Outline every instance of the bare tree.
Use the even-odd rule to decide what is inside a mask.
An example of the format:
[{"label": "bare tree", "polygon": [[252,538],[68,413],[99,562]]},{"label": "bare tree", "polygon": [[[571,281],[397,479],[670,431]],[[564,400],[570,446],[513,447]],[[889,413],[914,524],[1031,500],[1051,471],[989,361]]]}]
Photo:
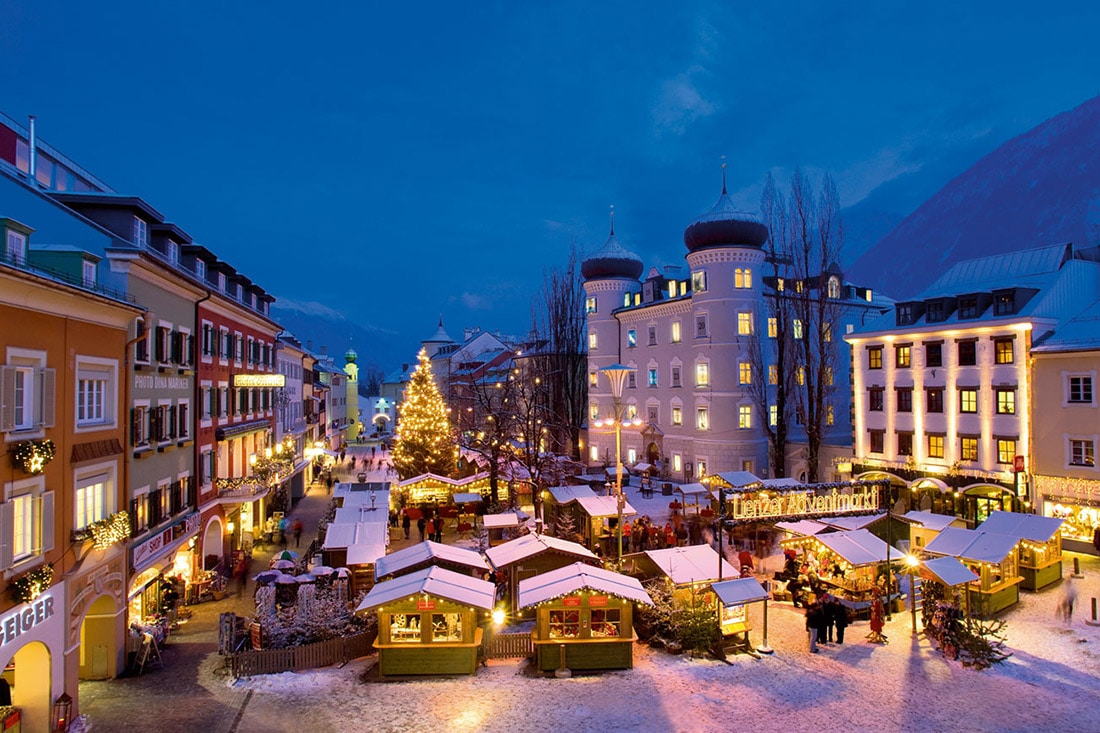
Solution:
[{"label": "bare tree", "polygon": [[512,415],[514,407],[516,382],[511,377],[511,360],[493,369],[468,375],[464,378],[452,382],[458,414],[456,421],[461,445],[482,457],[486,462],[489,474],[491,503],[496,504],[500,500],[499,483],[502,472],[513,460],[513,445],[510,441],[515,434]]}]

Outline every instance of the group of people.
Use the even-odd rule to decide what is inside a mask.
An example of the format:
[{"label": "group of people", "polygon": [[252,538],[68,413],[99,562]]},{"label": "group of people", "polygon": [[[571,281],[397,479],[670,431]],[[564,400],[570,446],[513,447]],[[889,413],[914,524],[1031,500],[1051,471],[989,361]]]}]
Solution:
[{"label": "group of people", "polygon": [[[445,520],[439,512],[432,513],[428,510],[422,510],[416,521],[420,541],[429,540],[442,543],[442,537]],[[401,525],[405,539],[409,539],[412,525],[412,512],[407,508],[401,511],[400,516]],[[390,516],[391,526],[396,522],[397,513],[391,512]]]},{"label": "group of people", "polygon": [[832,643],[843,644],[845,630],[849,622],[847,607],[835,596],[824,594],[806,607],[805,623],[809,641],[809,652],[818,654],[818,645],[826,645]]}]

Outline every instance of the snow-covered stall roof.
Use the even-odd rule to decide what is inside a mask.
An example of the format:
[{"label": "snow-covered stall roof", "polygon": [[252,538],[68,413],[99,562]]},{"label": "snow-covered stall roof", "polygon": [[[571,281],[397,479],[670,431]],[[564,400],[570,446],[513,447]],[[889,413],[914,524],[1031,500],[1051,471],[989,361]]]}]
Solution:
[{"label": "snow-covered stall roof", "polygon": [[487,529],[491,529],[512,528],[519,527],[521,520],[517,512],[506,512],[504,513],[483,515],[482,520],[483,526]]},{"label": "snow-covered stall roof", "polygon": [[384,504],[377,504],[373,510],[370,505],[346,506],[338,508],[332,524],[353,524],[361,522],[378,523],[388,523],[388,513],[389,507],[388,502]]},{"label": "snow-covered stall roof", "polygon": [[488,549],[485,553],[490,563],[498,569],[546,551],[552,551],[560,553],[598,561],[598,556],[582,545],[566,540],[546,535],[530,534],[509,541]]},{"label": "snow-covered stall roof", "polygon": [[933,554],[952,556],[967,560],[997,564],[1001,563],[1010,553],[1014,551],[1019,540],[1012,536],[954,527],[947,527],[925,546],[926,551]]},{"label": "snow-covered stall roof", "polygon": [[796,479],[788,477],[778,478],[762,479],[761,484],[767,489],[786,489],[799,487],[803,484]]},{"label": "snow-covered stall roof", "polygon": [[713,476],[720,479],[732,489],[739,489],[758,486],[761,484],[761,480],[755,475],[748,471],[730,471],[713,474]]},{"label": "snow-covered stall roof", "polygon": [[934,576],[936,580],[949,587],[955,586],[978,580],[979,576],[968,568],[955,557],[945,556],[925,560],[922,567]]},{"label": "snow-covered stall roof", "polygon": [[386,553],[386,545],[377,543],[348,545],[347,550],[346,564],[350,566],[357,565],[375,564],[385,557]]},{"label": "snow-covered stall roof", "polygon": [[407,568],[426,562],[438,560],[479,570],[489,570],[488,566],[484,558],[475,550],[429,541],[426,541],[404,548],[382,558],[376,563],[375,576],[380,577],[396,574]]},{"label": "snow-covered stall roof", "polygon": [[[650,559],[675,585],[709,582],[718,579],[719,554],[708,545],[695,545],[693,546],[679,547],[644,551]],[[722,577],[739,577],[739,570],[727,561],[721,559]]]},{"label": "snow-covered stall roof", "polygon": [[353,522],[349,523],[333,523],[328,525],[322,549],[328,550],[344,548],[359,544],[378,544],[385,545],[388,533],[388,524],[379,522]]},{"label": "snow-covered stall roof", "polygon": [[711,587],[723,604],[727,606],[736,605],[742,605],[747,603],[766,600],[769,596],[768,591],[754,578],[738,578],[714,583]]},{"label": "snow-covered stall roof", "polygon": [[342,508],[355,508],[363,505],[369,509],[372,505],[372,495],[374,499],[373,506],[380,510],[387,511],[390,505],[390,492],[387,490],[379,490],[375,491],[363,491],[347,492],[342,495]]},{"label": "snow-covered stall roof", "polygon": [[983,532],[992,532],[1035,542],[1047,542],[1059,532],[1064,520],[1059,518],[1000,511],[994,511],[976,530]]},{"label": "snow-covered stall roof", "polygon": [[637,579],[599,567],[580,563],[575,563],[522,580],[518,583],[517,598],[519,608],[526,608],[548,600],[585,590],[590,590],[653,606],[653,601]]},{"label": "snow-covered stall roof", "polygon": [[437,567],[431,567],[375,584],[357,608],[357,611],[371,610],[381,605],[422,593],[466,605],[487,610],[493,607],[495,599],[495,586],[491,583],[446,569]]},{"label": "snow-covered stall roof", "polygon": [[564,505],[585,497],[592,497],[596,496],[595,492],[587,485],[571,485],[567,486],[550,487],[548,490],[556,503]]},{"label": "snow-covered stall roof", "polygon": [[[816,535],[814,539],[826,546],[834,553],[851,565],[856,567],[885,562],[887,553],[887,544],[882,540],[865,529],[854,530]],[[889,551],[890,560],[901,560],[905,557],[901,552],[891,547]]]},{"label": "snow-covered stall roof", "polygon": [[454,493],[452,498],[455,504],[472,503],[476,503],[482,501],[482,497],[481,494],[475,493]]},{"label": "snow-covered stall roof", "polygon": [[640,472],[644,472],[650,470],[654,468],[653,464],[646,462],[640,462],[633,465],[633,470]]},{"label": "snow-covered stall roof", "polygon": [[700,483],[690,483],[681,485],[674,486],[674,490],[680,493],[686,497],[689,496],[710,495],[712,493],[710,488]]},{"label": "snow-covered stall roof", "polygon": [[901,517],[905,521],[919,525],[930,530],[939,532],[948,527],[958,518],[954,516],[944,515],[925,511],[910,511]]},{"label": "snow-covered stall roof", "polygon": [[835,517],[822,517],[817,520],[833,528],[839,530],[847,531],[863,529],[885,518],[886,514],[882,513]]},{"label": "snow-covered stall roof", "polygon": [[[593,518],[617,517],[619,513],[616,496],[592,496],[590,497],[578,497],[577,502],[584,512]],[[624,501],[622,513],[624,517],[633,516],[638,513],[629,502]]]},{"label": "snow-covered stall roof", "polygon": [[831,529],[827,524],[813,520],[800,520],[795,522],[776,522],[775,527],[791,534],[802,536],[812,536]]}]

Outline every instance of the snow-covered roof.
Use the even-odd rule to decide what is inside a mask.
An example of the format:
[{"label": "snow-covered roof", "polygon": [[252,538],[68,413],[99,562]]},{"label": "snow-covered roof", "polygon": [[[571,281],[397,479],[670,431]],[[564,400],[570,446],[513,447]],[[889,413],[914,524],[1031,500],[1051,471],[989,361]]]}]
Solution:
[{"label": "snow-covered roof", "polygon": [[761,482],[765,488],[772,489],[794,488],[803,485],[796,479],[788,477],[778,478],[762,479]]},{"label": "snow-covered roof", "polygon": [[358,565],[375,564],[386,556],[386,548],[385,544],[377,543],[365,543],[347,546],[347,550],[346,565]]},{"label": "snow-covered roof", "polygon": [[941,275],[920,297],[925,299],[939,296],[978,292],[989,289],[1008,287],[1020,283],[1048,279],[1061,268],[1067,256],[1067,244],[1058,244],[1033,249],[1021,250],[958,262]]},{"label": "snow-covered roof", "polygon": [[570,485],[566,486],[550,487],[548,490],[556,503],[564,505],[572,502],[582,497],[592,497],[596,496],[595,492],[587,485]]},{"label": "snow-covered roof", "polygon": [[475,550],[430,541],[426,541],[399,550],[382,558],[376,563],[375,576],[380,577],[396,574],[407,568],[426,562],[438,560],[479,570],[489,570],[488,566],[484,558]]},{"label": "snow-covered roof", "polygon": [[488,610],[493,607],[495,599],[495,586],[491,583],[446,569],[437,567],[431,567],[375,584],[357,608],[357,612],[370,610],[387,603],[419,594],[424,594],[453,601],[465,605]]},{"label": "snow-covered roof", "polygon": [[[589,497],[578,497],[577,502],[584,512],[593,518],[617,517],[619,513],[618,509],[617,498],[613,496],[593,496]],[[627,501],[623,502],[622,517],[635,516],[638,512]]]},{"label": "snow-covered roof", "polygon": [[[692,583],[705,583],[717,580],[719,573],[719,554],[708,545],[695,545],[693,546],[679,547],[645,551],[645,553],[676,586]],[[727,561],[721,558],[722,577],[736,578],[740,575],[739,570]]]},{"label": "snow-covered roof", "polygon": [[385,545],[388,532],[388,524],[376,522],[353,522],[349,523],[332,523],[327,526],[323,550],[344,548],[359,544],[378,544]]},{"label": "snow-covered roof", "polygon": [[343,506],[337,509],[333,522],[335,524],[352,524],[361,522],[376,523],[388,523],[389,502],[383,503],[377,501],[373,510],[370,505]]},{"label": "snow-covered roof", "polygon": [[483,515],[482,520],[483,526],[487,529],[512,528],[520,526],[520,516],[515,512],[506,512],[504,513]]},{"label": "snow-covered roof", "polygon": [[711,494],[710,488],[700,483],[689,483],[673,487],[675,490],[685,496],[691,495],[695,496],[703,494]]},{"label": "snow-covered roof", "polygon": [[646,462],[639,462],[634,465],[633,469],[637,471],[642,472],[649,470],[653,468],[653,464]]},{"label": "snow-covered roof", "polygon": [[[886,562],[888,544],[864,528],[855,530],[815,535],[815,539],[852,566],[863,566],[877,563]],[[890,560],[901,560],[904,556],[901,552],[891,547],[889,551]]]},{"label": "snow-covered roof", "polygon": [[1059,532],[1064,520],[1059,518],[1000,511],[994,511],[982,524],[977,527],[977,531],[984,532],[992,532],[1035,542],[1047,542]]},{"label": "snow-covered roof", "polygon": [[757,486],[761,484],[761,480],[751,472],[747,471],[730,471],[713,474],[713,476],[720,479],[734,489],[745,488],[752,486]]},{"label": "snow-covered roof", "polygon": [[577,543],[547,535],[530,534],[509,541],[488,549],[485,554],[491,564],[498,569],[541,553],[548,551],[552,551],[598,561],[599,557],[582,545]]},{"label": "snow-covered roof", "polygon": [[812,536],[831,529],[828,525],[822,523],[814,520],[801,520],[794,522],[789,522],[783,521],[775,523],[775,527],[789,533],[801,536]]},{"label": "snow-covered roof", "polygon": [[845,531],[863,529],[885,518],[886,514],[882,513],[849,516],[833,517],[823,517],[818,520],[832,528]]},{"label": "snow-covered roof", "polygon": [[518,583],[517,594],[518,608],[526,608],[548,600],[585,590],[590,590],[653,606],[653,601],[637,579],[599,567],[578,562],[522,580]]},{"label": "snow-covered roof", "polygon": [[471,503],[476,503],[482,500],[481,494],[475,493],[454,493],[452,497],[455,504]]},{"label": "snow-covered roof", "polygon": [[941,531],[947,527],[951,526],[953,522],[957,521],[957,517],[953,516],[938,514],[926,511],[910,511],[901,517],[902,519],[911,523],[916,524],[933,531]]},{"label": "snow-covered roof", "polygon": [[739,578],[713,583],[711,588],[725,606],[741,605],[751,602],[766,600],[769,596],[768,591],[754,578]]},{"label": "snow-covered roof", "polygon": [[1063,323],[1059,324],[1053,333],[1037,342],[1032,349],[1032,353],[1049,353],[1100,349],[1100,301],[1097,301],[1082,312]]},{"label": "snow-covered roof", "polygon": [[925,560],[922,566],[940,582],[949,587],[955,586],[978,580],[979,576],[968,568],[955,557],[945,556]]},{"label": "snow-covered roof", "polygon": [[347,492],[342,495],[342,509],[353,509],[361,506],[370,509],[372,505],[372,496],[373,498],[373,506],[379,510],[383,510],[383,515],[387,514],[390,504],[390,492],[387,490],[379,490],[377,491],[363,491]]},{"label": "snow-covered roof", "polygon": [[1011,536],[956,527],[947,527],[925,546],[925,551],[938,555],[947,555],[977,562],[1000,563],[1010,554],[1014,552],[1019,540]]}]

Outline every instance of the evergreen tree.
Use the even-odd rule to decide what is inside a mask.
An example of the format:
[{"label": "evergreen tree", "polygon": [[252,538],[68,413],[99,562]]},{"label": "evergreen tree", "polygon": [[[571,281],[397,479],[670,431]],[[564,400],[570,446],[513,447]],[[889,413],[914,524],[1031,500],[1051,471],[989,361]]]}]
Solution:
[{"label": "evergreen tree", "polygon": [[399,408],[400,420],[392,452],[393,466],[402,480],[426,473],[448,476],[454,471],[457,457],[457,448],[452,433],[444,400],[433,378],[429,358],[423,348],[418,355],[419,364],[413,373]]}]

